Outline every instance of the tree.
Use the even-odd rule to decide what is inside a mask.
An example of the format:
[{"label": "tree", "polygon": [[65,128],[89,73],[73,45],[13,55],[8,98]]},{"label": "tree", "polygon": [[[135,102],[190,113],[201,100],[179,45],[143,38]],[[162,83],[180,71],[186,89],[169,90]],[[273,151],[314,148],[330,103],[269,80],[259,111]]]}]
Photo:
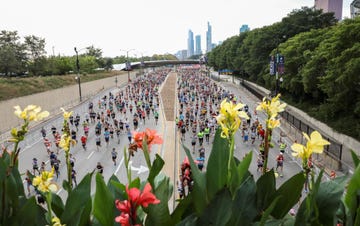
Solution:
[{"label": "tree", "polygon": [[29,61],[28,64],[28,68],[29,72],[33,75],[38,75],[45,72],[44,71],[46,66],[45,53],[46,55],[45,46],[45,39],[40,38],[33,35],[29,36],[25,36],[25,48],[26,48]]},{"label": "tree", "polygon": [[8,31],[2,30],[0,33],[0,73],[2,73],[6,76],[11,75],[16,75],[23,74],[26,70],[26,65],[27,57],[25,51],[25,46],[19,42],[20,37],[18,36],[17,31]]}]

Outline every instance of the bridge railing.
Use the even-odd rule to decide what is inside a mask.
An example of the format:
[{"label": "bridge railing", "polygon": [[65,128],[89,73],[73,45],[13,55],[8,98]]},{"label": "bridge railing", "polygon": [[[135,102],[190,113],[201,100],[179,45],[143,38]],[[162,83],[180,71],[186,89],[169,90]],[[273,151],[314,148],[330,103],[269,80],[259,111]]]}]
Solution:
[{"label": "bridge railing", "polygon": [[[320,155],[314,155],[313,157],[314,163],[317,163],[320,168],[338,170],[346,173],[352,171],[352,166],[342,161],[343,153],[343,148],[344,148],[342,144],[327,136],[323,136],[324,139],[328,140],[331,144],[325,147],[324,151],[327,157],[323,157]],[[285,110],[285,111],[280,113],[280,115],[293,130],[297,130],[297,136],[301,138],[297,140],[300,144],[305,142],[301,132],[305,132],[305,133],[309,134],[315,130],[312,126]],[[267,95],[259,91],[248,84],[245,80],[241,80],[240,84],[243,86],[254,95],[261,100]]]}]

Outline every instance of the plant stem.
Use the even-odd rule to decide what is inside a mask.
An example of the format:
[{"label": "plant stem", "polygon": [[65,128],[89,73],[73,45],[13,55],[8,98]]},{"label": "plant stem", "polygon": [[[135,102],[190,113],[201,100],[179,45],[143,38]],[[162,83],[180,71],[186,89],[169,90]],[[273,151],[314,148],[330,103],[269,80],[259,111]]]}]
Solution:
[{"label": "plant stem", "polygon": [[268,140],[269,133],[269,129],[266,127],[264,138],[265,139],[264,150],[264,160],[263,173],[264,175],[267,171],[268,156],[269,148],[269,138]]},{"label": "plant stem", "polygon": [[14,151],[11,155],[11,159],[10,163],[11,161],[10,165],[11,163],[10,167],[12,167],[16,165],[17,158],[18,154],[18,148],[19,142],[18,140],[15,144],[14,149]]},{"label": "plant stem", "polygon": [[70,188],[71,190],[73,186],[72,185],[72,180],[71,176],[72,168],[71,166],[69,156],[70,148],[69,146],[69,151],[65,151],[66,162],[67,168],[68,183],[69,183]]},{"label": "plant stem", "polygon": [[231,174],[231,161],[233,160],[234,152],[234,135],[233,135],[229,138],[230,144],[230,152],[228,162],[228,179],[227,177],[228,184],[230,184]]},{"label": "plant stem", "polygon": [[51,199],[51,192],[47,192],[46,199],[47,206],[48,210],[47,215],[48,213],[49,222],[51,226],[52,224],[52,214],[51,201],[52,197]]}]

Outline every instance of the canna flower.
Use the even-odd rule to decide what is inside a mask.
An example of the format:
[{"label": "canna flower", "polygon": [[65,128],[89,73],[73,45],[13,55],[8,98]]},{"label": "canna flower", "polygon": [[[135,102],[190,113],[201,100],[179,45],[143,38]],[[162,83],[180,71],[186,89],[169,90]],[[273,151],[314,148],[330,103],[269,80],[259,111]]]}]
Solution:
[{"label": "canna flower", "polygon": [[216,119],[218,123],[222,128],[222,130],[221,137],[226,138],[230,137],[230,136],[236,132],[240,126],[241,122],[241,118],[243,118],[248,119],[248,115],[243,111],[238,111],[244,107],[244,105],[240,103],[239,102],[236,106],[233,102],[227,102],[227,98],[226,100],[223,100],[220,106],[220,113],[216,118]]},{"label": "canna flower", "polygon": [[313,153],[322,153],[325,145],[329,145],[330,144],[327,140],[323,139],[320,133],[316,131],[315,131],[311,133],[310,137],[305,133],[303,133],[304,136],[307,141],[307,142],[306,146],[296,143],[291,146],[291,148],[293,151],[292,155],[296,157],[298,157],[304,160],[309,159],[309,158],[312,154]]},{"label": "canna flower", "polygon": [[69,151],[70,149],[70,144],[76,144],[76,141],[72,139],[71,138],[69,135],[65,134],[64,133],[61,137],[60,144],[59,142],[59,147],[60,147],[65,151]]},{"label": "canna flower", "polygon": [[133,131],[133,138],[138,148],[142,149],[143,148],[142,143],[145,138],[146,140],[146,141],[150,152],[151,146],[151,145],[156,144],[162,144],[163,142],[162,138],[156,132],[156,130],[152,130],[147,128],[144,132],[139,132]]},{"label": "canna flower", "polygon": [[115,202],[116,208],[120,210],[121,212],[120,216],[116,217],[115,220],[117,222],[124,226],[134,225],[136,221],[137,214],[136,211],[139,206],[145,207],[146,208],[150,204],[156,204],[160,203],[160,202],[152,192],[151,194],[151,186],[148,182],[144,188],[142,192],[137,188],[130,188],[129,190],[127,186],[126,188],[126,192],[128,196],[128,199],[123,201],[116,200]]},{"label": "canna flower", "polygon": [[52,221],[53,225],[52,223],[52,226],[65,226],[67,225],[62,225],[59,218],[55,217],[53,217],[51,221]]},{"label": "canna flower", "polygon": [[280,126],[280,120],[277,120],[273,118],[269,118],[271,119],[267,120],[267,126],[269,129],[273,129]]},{"label": "canna flower", "polygon": [[33,186],[38,188],[39,191],[46,192],[54,192],[58,190],[58,188],[56,184],[52,182],[54,173],[54,168],[51,168],[53,169],[49,172],[50,171],[43,171],[40,176],[36,176],[33,180]]},{"label": "canna flower", "polygon": [[14,114],[21,119],[25,120],[26,121],[39,121],[49,116],[49,112],[47,111],[45,111],[41,112],[41,107],[34,105],[29,105],[23,110],[21,110],[21,107],[17,105],[17,106],[13,107],[15,108],[15,110]]},{"label": "canna flower", "polygon": [[73,112],[72,111],[70,112],[65,111],[65,109],[64,108],[60,108],[63,112],[63,116],[65,120],[68,120],[70,116],[71,116]]},{"label": "canna flower", "polygon": [[279,98],[280,98],[280,94],[278,94],[278,95],[270,100],[270,101],[265,98],[267,97],[264,97],[262,102],[257,106],[256,110],[259,111],[265,111],[269,118],[275,118],[279,112],[285,111],[284,110],[286,106],[286,104],[285,103],[281,104]]}]

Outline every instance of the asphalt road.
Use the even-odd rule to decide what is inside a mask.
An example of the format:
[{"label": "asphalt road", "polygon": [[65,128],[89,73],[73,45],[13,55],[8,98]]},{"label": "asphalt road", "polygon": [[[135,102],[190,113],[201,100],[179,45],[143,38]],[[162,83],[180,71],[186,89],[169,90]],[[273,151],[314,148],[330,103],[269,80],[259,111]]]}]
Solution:
[{"label": "asphalt road", "polygon": [[[123,153],[124,148],[129,144],[128,139],[126,134],[121,134],[120,139],[120,144],[117,144],[117,139],[115,134],[114,139],[110,139],[109,145],[107,148],[102,135],[102,146],[99,151],[96,150],[95,139],[95,124],[90,124],[90,128],[89,137],[87,143],[87,150],[84,151],[80,142],[70,149],[76,160],[74,167],[77,173],[77,182],[79,183],[82,177],[95,169],[97,162],[101,162],[104,167],[104,177],[106,182],[114,173],[118,177],[120,181],[126,184],[127,182]],[[41,134],[40,128],[29,133],[23,143],[19,159],[19,169],[21,173],[32,169],[32,158],[37,157],[39,164],[43,161],[46,162],[46,170],[50,170],[50,166],[49,157],[46,151]],[[242,159],[246,153],[253,151],[253,158],[250,170],[254,175],[256,179],[262,174],[257,171],[256,159],[258,154],[258,147],[261,141],[257,139],[254,144],[243,142],[240,132],[237,132],[235,142],[235,155],[238,159]],[[237,84],[233,84],[229,78],[229,82],[220,82],[221,85],[239,98],[239,101],[248,105],[251,112],[255,109],[259,100],[243,88]],[[301,170],[297,161],[294,161],[290,154],[291,141],[287,137],[283,137],[287,144],[287,152],[285,153],[284,170],[283,177],[277,177],[277,186]],[[142,153],[138,151],[132,159],[132,175],[134,179],[137,175],[141,179],[145,179],[149,173]],[[273,143],[276,145],[269,151],[269,168],[275,167],[276,163],[275,159],[279,152],[278,141],[280,137],[280,129],[275,129],[273,136]],[[150,120],[146,119],[146,124],[139,124],[140,130],[147,128],[155,129],[162,135],[164,131],[164,120],[163,115],[160,111],[160,118],[157,126],[151,113]],[[42,125],[46,130],[48,135],[52,142],[54,140],[50,130],[53,124],[58,130],[61,129],[63,120],[62,115],[58,115]],[[60,177],[56,180],[61,188],[63,178],[66,179],[66,168],[64,151],[60,151],[57,157],[61,160],[60,169]],[[180,144],[180,133],[176,140],[178,154],[177,162],[174,166],[177,172],[181,163],[185,157],[185,153]],[[79,114],[82,122],[88,109],[88,102],[86,102],[72,109],[74,115]],[[104,95],[108,95],[109,91],[115,94],[119,89],[116,88],[99,93],[93,100],[95,112],[104,109],[98,109],[97,102]],[[155,153],[162,154],[161,145],[154,145],[152,148],[151,157],[153,160]],[[117,164],[114,165],[111,158],[111,151],[114,147],[118,153]],[[204,146],[206,150],[206,162],[211,150],[211,142],[214,137],[210,137],[210,144],[204,142]],[[191,151],[191,140],[190,136],[191,132],[187,132],[184,143]],[[257,116],[261,124],[265,125],[265,115],[259,112]],[[66,198],[67,193],[62,188],[57,192],[62,198]],[[83,129],[79,125],[78,141],[83,133]],[[95,193],[95,182],[92,185],[92,193]],[[128,110],[126,116],[131,121],[130,113]],[[53,143],[51,149],[55,151],[57,149]],[[194,160],[198,155],[196,151],[193,155]],[[196,150],[200,149],[197,141]],[[30,194],[34,194],[33,187]],[[206,163],[204,169],[206,171]]]},{"label": "asphalt road", "polygon": [[[92,100],[95,112],[106,111],[103,109],[99,109],[97,104],[101,97],[105,95],[109,96],[109,92],[115,95],[120,89],[124,89],[124,83],[122,88],[116,88],[99,93],[96,97],[72,109],[66,109],[69,111],[73,111],[74,119],[77,114],[81,115],[79,130],[78,128],[77,139],[78,143],[73,147],[71,147],[70,151],[75,159],[75,163],[74,168],[76,172],[78,184],[86,174],[95,170],[97,163],[100,162],[104,168],[103,176],[106,182],[114,173],[122,183],[127,184],[127,179],[123,151],[129,144],[128,138],[125,132],[120,135],[120,144],[114,132],[114,139],[110,138],[109,144],[107,147],[102,133],[101,137],[101,142],[102,146],[97,151],[95,140],[95,123],[90,123],[89,126],[90,127],[86,150],[81,146],[80,138],[84,133],[81,124],[88,109],[88,103]],[[30,132],[21,144],[21,150],[19,158],[19,167],[20,173],[25,173],[27,169],[32,171],[32,160],[34,157],[38,159],[39,168],[42,162],[46,163],[46,170],[51,170],[50,159],[47,153],[39,127],[39,128]],[[148,174],[148,169],[142,151],[138,150],[135,155],[131,160],[132,178],[138,177],[142,180],[146,179]],[[51,132],[51,128],[54,124],[58,131],[62,128],[63,119],[62,115],[58,115],[41,125],[45,128],[48,137],[52,142],[51,150],[56,153],[56,147],[54,143],[54,138]],[[60,188],[57,193],[61,198],[66,198],[67,194],[61,187],[63,179],[67,179],[67,174],[65,160],[65,154],[62,149],[57,156],[61,162],[59,170],[61,175],[55,180]],[[160,135],[163,130],[163,115],[159,113],[159,120],[156,126],[153,114],[151,112],[150,119],[146,119],[145,125],[142,121],[139,124],[139,131],[143,131],[146,128],[156,129]],[[116,119],[128,117],[131,130],[133,130],[132,121],[132,117],[128,109],[126,115],[118,113],[116,113]],[[152,160],[156,153],[161,153],[161,145],[153,145],[150,155]],[[116,148],[117,156],[116,165],[112,162],[111,149]],[[91,193],[95,193],[95,184],[93,180]],[[35,194],[34,190],[31,186],[31,195]],[[70,126],[70,129],[75,129],[75,126]],[[26,185],[24,180],[24,187]]]}]

